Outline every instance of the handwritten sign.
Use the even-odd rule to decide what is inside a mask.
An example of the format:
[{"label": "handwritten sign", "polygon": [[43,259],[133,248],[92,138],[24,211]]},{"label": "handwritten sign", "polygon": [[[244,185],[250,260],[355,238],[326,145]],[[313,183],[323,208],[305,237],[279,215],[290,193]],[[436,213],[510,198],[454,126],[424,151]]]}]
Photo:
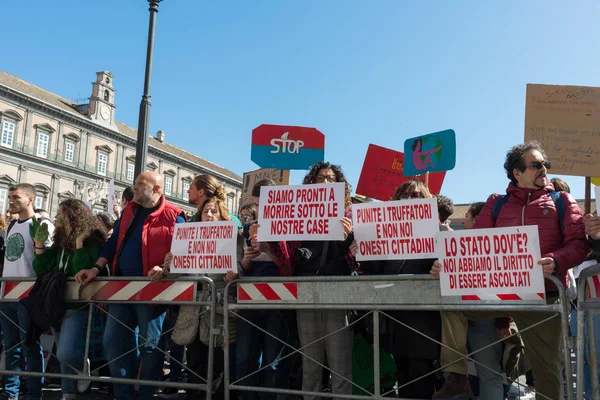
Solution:
[{"label": "handwritten sign", "polygon": [[352,205],[354,237],[358,245],[358,252],[356,256],[357,261],[427,258],[434,258],[436,254],[435,247],[435,237],[439,229],[438,211],[436,199],[416,199],[412,200],[403,200],[380,203],[360,204]]},{"label": "handwritten sign", "polygon": [[270,125],[264,124],[256,128],[252,132],[252,138],[251,159],[259,166],[263,168],[292,169],[299,169],[303,170],[308,169],[311,165],[324,160],[325,136],[321,132],[314,128],[291,126]]},{"label": "handwritten sign", "polygon": [[258,239],[263,242],[290,240],[303,240],[307,241],[328,240],[344,240],[343,227],[340,220],[344,215],[345,183],[339,183],[324,184],[262,187],[258,215],[259,222]]},{"label": "handwritten sign", "polygon": [[[404,153],[394,150],[372,144],[370,144],[368,148],[356,190],[356,193],[383,201],[390,201],[396,189],[403,183],[413,178],[418,178],[425,182],[425,175],[419,175],[412,177],[408,177],[404,176]],[[429,174],[429,189],[432,194],[439,194],[445,177],[446,172],[438,172]]]},{"label": "handwritten sign", "polygon": [[437,236],[438,259],[442,264],[440,279],[442,296],[467,295],[476,296],[481,299],[515,299],[542,300],[545,293],[543,271],[538,262],[541,258],[537,225],[516,227],[439,232]]},{"label": "handwritten sign", "polygon": [[236,222],[226,221],[219,222],[197,222],[176,224],[171,246],[173,257],[170,267],[171,273],[225,273],[229,271],[237,271],[237,237],[238,231]]},{"label": "handwritten sign", "polygon": [[456,145],[455,132],[451,129],[407,139],[404,144],[405,163],[404,170],[405,176],[411,176],[428,172],[437,172],[450,170],[455,167],[456,157]]},{"label": "handwritten sign", "polygon": [[283,170],[268,168],[260,169],[253,171],[243,173],[243,182],[242,193],[240,203],[240,208],[253,201],[251,194],[253,188],[256,183],[267,178],[271,179],[278,185],[289,185],[290,174],[290,170]]},{"label": "handwritten sign", "polygon": [[581,176],[600,176],[600,88],[594,87],[527,84],[526,96],[525,133],[525,141],[536,140],[541,143],[552,166],[551,173],[556,174],[561,174]]}]

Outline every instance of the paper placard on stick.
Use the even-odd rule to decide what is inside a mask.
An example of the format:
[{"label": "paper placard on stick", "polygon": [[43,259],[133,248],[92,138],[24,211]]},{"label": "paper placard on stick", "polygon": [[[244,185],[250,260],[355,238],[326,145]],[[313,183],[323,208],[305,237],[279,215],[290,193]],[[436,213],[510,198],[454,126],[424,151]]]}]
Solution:
[{"label": "paper placard on stick", "polygon": [[251,192],[255,184],[263,179],[270,178],[278,185],[289,185],[290,175],[290,170],[284,170],[268,168],[264,168],[253,171],[243,173],[242,193],[240,203],[240,209],[247,204],[252,202]]},{"label": "paper placard on stick", "polygon": [[459,295],[470,300],[544,300],[545,291],[542,267],[538,263],[540,254],[538,226],[518,226],[520,227],[496,228],[438,232],[437,237],[438,258],[442,266],[440,276],[441,292],[442,296],[454,296]]},{"label": "paper placard on stick", "polygon": [[456,159],[456,143],[455,132],[451,129],[411,138],[407,139],[404,144],[405,163],[404,168],[404,176],[412,176],[428,172],[437,172],[450,170],[455,167]]},{"label": "paper placard on stick", "polygon": [[551,173],[581,176],[600,176],[600,109],[600,88],[594,87],[527,84],[526,96],[525,131],[524,141],[536,140],[541,143],[545,151],[547,158],[551,163]]},{"label": "paper placard on stick", "polygon": [[[425,181],[425,174],[409,177],[404,176],[404,153],[376,145],[370,144],[367,151],[356,190],[356,193],[383,201],[387,201],[391,200],[396,189],[403,183],[415,178]],[[429,174],[429,189],[431,193],[436,195],[440,193],[443,182],[446,172],[437,172]]]},{"label": "paper placard on stick", "polygon": [[439,228],[438,212],[436,199],[425,199],[403,200],[379,203],[357,204],[352,206],[354,236],[359,250],[356,256],[357,261],[432,258],[436,257],[435,244],[435,238]]},{"label": "paper placard on stick", "polygon": [[237,239],[238,231],[236,222],[226,221],[218,222],[197,222],[176,224],[171,247],[173,258],[169,269],[173,273],[225,273],[229,271],[237,271]]},{"label": "paper placard on stick", "polygon": [[258,241],[265,242],[291,240],[317,241],[324,240],[344,240],[343,227],[340,220],[344,215],[345,183],[332,183],[330,184],[296,185],[292,186],[265,186],[261,188],[260,204],[258,212],[259,225],[258,234]]}]

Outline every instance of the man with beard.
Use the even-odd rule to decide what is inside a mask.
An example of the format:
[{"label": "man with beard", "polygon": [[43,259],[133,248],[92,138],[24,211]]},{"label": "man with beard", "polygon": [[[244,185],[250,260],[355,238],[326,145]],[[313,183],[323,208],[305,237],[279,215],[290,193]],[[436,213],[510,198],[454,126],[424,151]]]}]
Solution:
[{"label": "man with beard", "polygon": [[[7,228],[3,278],[27,278],[36,277],[32,266],[35,252],[33,238],[36,229],[32,228],[35,215],[33,206],[36,193],[35,187],[29,184],[24,183],[11,186],[8,193],[9,206],[8,213],[19,216]],[[40,344],[31,345],[21,344],[25,339],[25,333],[28,329],[30,324],[29,316],[24,306],[18,302],[0,302],[0,324],[4,335],[3,342],[6,353],[6,371],[21,371],[24,366],[22,355],[24,351],[28,371],[35,372],[43,372],[43,359]],[[8,399],[15,399],[19,396],[20,376],[6,375],[5,380],[4,392]],[[42,399],[42,377],[28,377],[26,399]],[[54,227],[49,220],[37,221],[36,227],[41,223],[48,227],[48,235],[40,249],[51,247]]]},{"label": "man with beard", "polygon": [[[153,280],[161,278],[166,272],[162,265],[166,255],[170,250],[175,223],[185,222],[185,216],[182,210],[168,203],[162,193],[163,185],[162,176],[155,172],[144,172],[137,177],[133,186],[134,198],[123,211],[121,218],[115,225],[113,233],[101,252],[94,268],[80,271],[75,277],[77,282],[84,285],[96,277],[101,269],[110,261],[113,276],[132,277],[147,276]],[[135,349],[137,343],[142,343],[139,349],[141,356],[141,368],[140,379],[156,381],[160,379],[164,355],[158,347],[166,312],[166,306],[139,304],[110,304],[109,309],[109,316],[104,336],[104,343],[112,377],[135,379],[139,366]],[[155,389],[149,386],[141,386],[136,397],[133,385],[114,384],[114,395],[118,400],[149,399],[153,398]],[[135,328],[139,328],[139,340],[136,340]]]},{"label": "man with beard", "polygon": [[[529,225],[538,225],[541,258],[538,262],[545,276],[555,275],[567,286],[567,271],[583,262],[587,256],[589,249],[586,239],[583,215],[576,201],[566,192],[557,193],[545,175],[550,165],[540,144],[534,141],[514,146],[507,154],[504,165],[508,177],[511,181],[504,196],[491,195],[474,224],[475,229]],[[511,315],[519,329],[531,364],[537,391],[537,398],[562,399],[562,369],[560,338],[561,334],[561,321],[557,317],[540,323],[548,318],[548,314],[525,311],[512,311]],[[440,360],[444,371],[449,374],[443,387],[431,397],[436,400],[469,398],[471,391],[468,383],[466,362],[468,321],[508,316],[505,312],[458,312],[442,312],[442,347]],[[558,302],[558,290],[552,282],[546,281],[546,300],[549,304]],[[499,338],[505,337],[509,319],[503,318],[497,325]],[[437,260],[431,271],[432,276],[439,277],[441,266]],[[496,337],[489,337],[489,345],[496,341]]]}]

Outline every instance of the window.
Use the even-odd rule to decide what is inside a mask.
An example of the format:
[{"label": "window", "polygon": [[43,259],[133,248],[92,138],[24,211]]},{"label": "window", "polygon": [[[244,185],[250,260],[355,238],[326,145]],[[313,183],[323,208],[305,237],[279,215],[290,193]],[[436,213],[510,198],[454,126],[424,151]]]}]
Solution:
[{"label": "window", "polygon": [[234,211],[234,199],[232,195],[228,195],[226,201],[227,208],[230,213],[233,213]]},{"label": "window", "polygon": [[104,152],[98,152],[97,159],[97,173],[101,175],[106,176],[107,172],[108,160],[108,154]]},{"label": "window", "polygon": [[38,130],[37,150],[36,154],[37,156],[42,158],[46,158],[48,153],[49,143],[50,137],[48,133],[40,130]]},{"label": "window", "polygon": [[126,179],[129,181],[133,182],[134,178],[135,170],[135,165],[133,162],[129,161],[127,163],[127,174]]},{"label": "window", "polygon": [[7,208],[7,189],[5,188],[0,188],[0,215],[4,216]]},{"label": "window", "polygon": [[4,120],[2,124],[2,135],[0,144],[4,147],[13,148],[14,136],[16,125],[15,123],[10,121]]},{"label": "window", "polygon": [[36,195],[34,202],[34,208],[37,209],[44,209],[45,202],[45,198],[42,193],[37,192]]},{"label": "window", "polygon": [[165,176],[165,193],[166,195],[170,195],[172,194],[173,178],[172,176],[167,176],[169,175]]},{"label": "window", "polygon": [[69,140],[68,139],[65,143],[64,160],[68,162],[72,162],[74,161],[75,147],[75,143]]},{"label": "window", "polygon": [[183,199],[187,201],[189,198],[188,189],[189,191],[190,186],[190,182],[183,182]]},{"label": "window", "polygon": [[104,97],[103,97],[105,101],[109,101],[109,92],[108,90],[104,90]]}]

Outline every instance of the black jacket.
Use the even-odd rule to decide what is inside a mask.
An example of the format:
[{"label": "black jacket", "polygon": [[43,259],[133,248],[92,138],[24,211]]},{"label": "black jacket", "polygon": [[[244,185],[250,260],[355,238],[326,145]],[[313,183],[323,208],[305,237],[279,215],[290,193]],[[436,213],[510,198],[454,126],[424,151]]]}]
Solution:
[{"label": "black jacket", "polygon": [[44,332],[51,328],[60,331],[62,320],[65,313],[65,305],[63,300],[65,295],[66,279],[64,272],[57,270],[58,271],[49,272],[38,276],[34,285],[28,296],[20,300],[27,310],[30,318],[30,325],[27,332],[26,339],[26,343],[30,345],[36,343]]},{"label": "black jacket", "polygon": [[[387,329],[388,333],[386,347],[397,357],[422,358],[432,360],[439,359],[441,349],[438,344],[399,324],[394,321],[387,319]],[[428,275],[435,259],[413,259],[409,260],[388,260],[361,262],[361,269],[365,275],[379,275],[424,274]],[[434,339],[441,343],[441,313],[437,311],[387,311],[390,316]],[[413,295],[418,296],[418,292]]]}]

